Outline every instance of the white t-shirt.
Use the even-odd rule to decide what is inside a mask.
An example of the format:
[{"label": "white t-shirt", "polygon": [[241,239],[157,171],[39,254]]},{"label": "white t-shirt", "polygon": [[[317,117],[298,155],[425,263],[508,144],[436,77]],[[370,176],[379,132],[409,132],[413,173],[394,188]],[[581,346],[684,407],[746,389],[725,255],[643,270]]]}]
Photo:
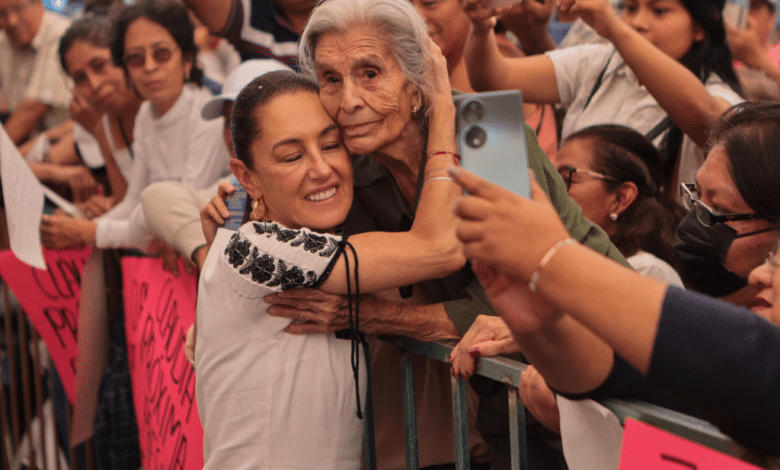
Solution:
[{"label": "white t-shirt", "polygon": [[[204,469],[359,469],[362,449],[363,422],[356,417],[356,390],[350,361],[351,343],[329,334],[290,335],[283,331],[292,320],[267,315],[266,295],[298,286],[317,287],[327,276],[341,253],[340,237],[312,233],[308,229],[290,230],[275,223],[247,223],[236,232],[220,228],[201,273],[198,296],[195,365],[198,409],[204,430]],[[365,396],[366,385],[364,364],[361,356],[361,398]]]},{"label": "white t-shirt", "polygon": [[157,118],[149,101],[142,103],[135,120],[133,150],[134,160],[126,194],[121,202],[98,220],[96,232],[96,245],[100,248],[134,248],[147,251],[153,236],[146,223],[140,198],[141,191],[152,183],[163,181],[177,181],[187,184],[197,191],[204,190],[229,173],[229,154],[223,139],[223,118],[206,120],[201,117],[201,109],[212,97],[208,90],[187,83],[178,100],[163,116]]},{"label": "white t-shirt", "polygon": [[[546,53],[553,63],[560,102],[566,113],[562,124],[561,141],[565,139],[574,132],[594,125],[611,123],[625,125],[645,135],[668,115],[637,78],[611,44],[601,45],[588,45],[555,50]],[[677,178],[678,182],[693,182],[696,172],[705,159],[704,152],[686,135],[681,146],[680,162]],[[744,100],[716,75],[712,73],[705,85],[710,94],[722,99],[732,106]],[[601,85],[585,107],[597,79],[606,66]],[[662,134],[653,141],[657,146],[663,138]]]},{"label": "white t-shirt", "polygon": [[670,265],[661,259],[650,253],[641,250],[634,255],[627,258],[627,260],[634,270],[645,276],[660,280],[666,283],[677,287],[684,288],[682,280],[676,270]]}]

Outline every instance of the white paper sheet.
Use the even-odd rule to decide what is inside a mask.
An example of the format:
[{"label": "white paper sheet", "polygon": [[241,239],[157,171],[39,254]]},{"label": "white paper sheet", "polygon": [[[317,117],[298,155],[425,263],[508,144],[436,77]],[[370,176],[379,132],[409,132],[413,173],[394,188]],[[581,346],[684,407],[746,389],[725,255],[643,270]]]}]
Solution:
[{"label": "white paper sheet", "polygon": [[0,126],[0,176],[2,183],[11,249],[18,259],[31,266],[46,270],[40,239],[40,223],[44,202],[44,195],[41,185],[2,126]]},{"label": "white paper sheet", "polygon": [[574,401],[558,396],[557,401],[560,413],[561,434],[564,454],[569,470],[617,470],[619,464],[623,430],[616,416],[605,407],[592,400],[582,400]]}]

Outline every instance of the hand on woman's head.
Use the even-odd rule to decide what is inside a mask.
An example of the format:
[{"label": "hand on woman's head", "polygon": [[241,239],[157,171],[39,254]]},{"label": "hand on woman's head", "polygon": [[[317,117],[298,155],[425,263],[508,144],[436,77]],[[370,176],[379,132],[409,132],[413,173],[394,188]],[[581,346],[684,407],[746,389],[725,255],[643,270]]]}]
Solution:
[{"label": "hand on woman's head", "polygon": [[427,46],[432,58],[432,63],[429,71],[429,75],[430,82],[434,84],[434,90],[435,96],[424,96],[425,99],[431,109],[435,108],[434,104],[445,104],[448,102],[452,103],[452,91],[450,83],[447,62],[439,46],[429,37],[427,41]]}]

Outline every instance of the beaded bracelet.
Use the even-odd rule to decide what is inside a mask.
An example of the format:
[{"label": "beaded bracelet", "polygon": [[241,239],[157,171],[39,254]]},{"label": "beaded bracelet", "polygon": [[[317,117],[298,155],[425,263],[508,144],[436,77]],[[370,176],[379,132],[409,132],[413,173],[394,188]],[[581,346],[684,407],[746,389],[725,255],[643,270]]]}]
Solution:
[{"label": "beaded bracelet", "polygon": [[455,165],[459,165],[460,163],[461,158],[459,154],[455,152],[447,151],[440,151],[438,152],[434,152],[427,155],[427,159],[429,159],[436,155],[440,155],[445,154],[452,155]]},{"label": "beaded bracelet", "polygon": [[566,245],[579,243],[571,237],[566,239],[562,240],[548,250],[541,260],[536,270],[531,277],[528,285],[531,292],[536,294],[537,284],[542,270],[549,261],[557,252],[561,248]]}]

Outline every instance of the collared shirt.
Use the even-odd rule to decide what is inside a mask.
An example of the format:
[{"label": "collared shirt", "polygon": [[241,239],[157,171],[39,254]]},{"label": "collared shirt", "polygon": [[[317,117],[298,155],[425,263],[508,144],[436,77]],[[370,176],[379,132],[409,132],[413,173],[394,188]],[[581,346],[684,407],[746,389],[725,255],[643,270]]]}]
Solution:
[{"label": "collared shirt", "polygon": [[239,53],[242,61],[253,59],[275,59],[297,70],[298,66],[297,54],[299,34],[295,32],[293,26],[281,16],[273,0],[232,0],[233,5],[226,29],[221,33],[236,49]]},{"label": "collared shirt", "polygon": [[[415,213],[407,209],[406,204],[394,179],[386,168],[369,156],[353,156],[355,194],[353,204],[344,225],[344,232],[349,235],[376,230],[394,232],[410,230]],[[564,182],[540,147],[532,130],[526,125],[526,142],[528,150],[529,167],[533,170],[539,183],[548,195],[572,237],[594,249],[628,266],[623,256],[609,240],[605,232],[584,217],[580,208],[570,200]],[[445,278],[428,281],[422,284],[430,291],[432,303],[443,302],[447,314],[460,333],[464,334],[480,314],[495,314],[486,295],[468,266]],[[422,183],[418,182],[418,194]]]},{"label": "collared shirt", "polygon": [[[638,79],[613,46],[609,45],[589,45],[556,50],[546,53],[553,63],[561,106],[566,110],[561,133],[562,141],[574,132],[596,124],[615,123],[630,127],[644,135],[668,115]],[[685,135],[680,152],[680,160],[677,180],[681,182],[693,181],[696,172],[704,160],[704,151]],[[717,76],[714,72],[704,84],[708,92],[732,105],[744,100]],[[602,71],[604,71],[601,84],[597,91],[591,96],[592,91]],[[663,133],[654,140],[655,145],[661,144]]]},{"label": "collared shirt", "polygon": [[30,99],[51,106],[44,119],[43,128],[49,128],[60,124],[69,118],[67,109],[71,96],[67,83],[67,77],[61,67],[58,56],[59,38],[70,25],[70,20],[52,12],[45,11],[40,27],[29,46],[20,50],[13,47],[5,31],[0,32],[0,90],[12,113],[23,99]]}]

